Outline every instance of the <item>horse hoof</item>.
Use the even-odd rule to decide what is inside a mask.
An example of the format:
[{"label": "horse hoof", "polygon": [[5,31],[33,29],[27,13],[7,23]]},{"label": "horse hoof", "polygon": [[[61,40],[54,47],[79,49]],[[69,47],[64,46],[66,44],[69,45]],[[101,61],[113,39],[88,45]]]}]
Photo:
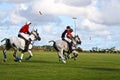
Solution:
[{"label": "horse hoof", "polygon": [[14,59],[15,62],[18,62],[16,61],[18,60]]},{"label": "horse hoof", "polygon": [[21,60],[16,60],[16,59],[13,61],[17,62],[21,62]]},{"label": "horse hoof", "polygon": [[78,58],[74,58],[75,62],[77,59]]},{"label": "horse hoof", "polygon": [[29,59],[27,58],[24,60],[29,61]]},{"label": "horse hoof", "polygon": [[66,61],[64,60],[61,61],[65,64],[66,64]]},{"label": "horse hoof", "polygon": [[65,64],[66,64],[66,61],[62,62]]},{"label": "horse hoof", "polygon": [[4,59],[3,62],[6,62],[8,60]]},{"label": "horse hoof", "polygon": [[20,62],[21,60],[21,59],[17,57],[17,58],[13,60],[16,62]]},{"label": "horse hoof", "polygon": [[17,61],[21,63],[21,60]]},{"label": "horse hoof", "polygon": [[32,56],[30,56],[24,60],[29,61],[30,60]]}]

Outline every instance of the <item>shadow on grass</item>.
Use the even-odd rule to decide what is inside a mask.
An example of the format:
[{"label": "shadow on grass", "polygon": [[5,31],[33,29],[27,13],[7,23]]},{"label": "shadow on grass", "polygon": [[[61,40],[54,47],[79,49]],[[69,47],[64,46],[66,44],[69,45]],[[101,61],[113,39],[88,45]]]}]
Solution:
[{"label": "shadow on grass", "polygon": [[94,68],[82,67],[84,69],[94,70],[101,71],[120,71],[120,68]]},{"label": "shadow on grass", "polygon": [[48,61],[42,60],[31,60],[29,61],[25,61],[23,62],[34,63],[47,63],[58,64],[59,62]]}]

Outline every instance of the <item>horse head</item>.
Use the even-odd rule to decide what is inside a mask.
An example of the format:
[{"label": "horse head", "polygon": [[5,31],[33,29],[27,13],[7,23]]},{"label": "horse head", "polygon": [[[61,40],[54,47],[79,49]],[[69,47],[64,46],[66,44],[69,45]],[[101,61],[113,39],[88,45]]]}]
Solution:
[{"label": "horse head", "polygon": [[31,35],[34,35],[35,39],[36,40],[40,41],[41,40],[41,36],[40,38],[38,31],[36,30],[38,29],[31,31]]},{"label": "horse head", "polygon": [[81,44],[81,40],[78,35],[76,35],[72,38],[72,42],[75,44]]}]

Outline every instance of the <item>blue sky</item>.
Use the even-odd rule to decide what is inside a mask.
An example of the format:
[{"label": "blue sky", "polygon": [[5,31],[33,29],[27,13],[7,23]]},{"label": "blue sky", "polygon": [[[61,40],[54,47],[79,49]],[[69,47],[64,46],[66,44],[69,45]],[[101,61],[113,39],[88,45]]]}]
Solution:
[{"label": "blue sky", "polygon": [[[74,29],[74,22],[73,17],[76,17],[76,32],[80,37],[82,41],[82,45],[81,43],[80,47],[86,50],[92,49],[92,47],[106,48],[110,48],[115,46],[118,49],[120,49],[120,30],[119,32],[120,28],[120,0],[29,0],[29,2],[26,0],[0,0],[0,40],[1,40],[6,37],[8,38],[12,36],[17,36],[19,29],[24,25],[26,21],[31,21],[32,25],[31,24],[31,29],[34,27],[38,29],[39,32],[42,39],[40,42],[35,42],[35,45],[52,45],[47,42],[50,40],[56,40],[60,39],[62,33],[68,24],[69,25]],[[43,15],[41,15],[40,16],[39,11],[41,11]],[[0,43],[1,46],[4,43]]]}]

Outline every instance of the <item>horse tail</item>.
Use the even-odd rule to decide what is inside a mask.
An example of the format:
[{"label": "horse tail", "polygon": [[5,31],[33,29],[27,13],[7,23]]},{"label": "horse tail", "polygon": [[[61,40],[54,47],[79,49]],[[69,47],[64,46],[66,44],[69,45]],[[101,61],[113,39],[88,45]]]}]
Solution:
[{"label": "horse tail", "polygon": [[56,41],[52,40],[50,41],[49,42],[49,43],[53,42],[54,44],[55,42]]},{"label": "horse tail", "polygon": [[11,48],[10,39],[4,38],[5,39],[1,40],[1,42],[6,41],[5,44],[4,44],[6,49],[9,50]]},{"label": "horse tail", "polygon": [[59,50],[56,45],[56,42],[54,40],[50,40],[52,41],[48,41],[50,42],[48,43],[53,42],[53,47],[54,47],[56,51],[60,51]]},{"label": "horse tail", "polygon": [[2,43],[4,41],[7,40],[7,38],[3,38],[5,39],[1,40]]}]

